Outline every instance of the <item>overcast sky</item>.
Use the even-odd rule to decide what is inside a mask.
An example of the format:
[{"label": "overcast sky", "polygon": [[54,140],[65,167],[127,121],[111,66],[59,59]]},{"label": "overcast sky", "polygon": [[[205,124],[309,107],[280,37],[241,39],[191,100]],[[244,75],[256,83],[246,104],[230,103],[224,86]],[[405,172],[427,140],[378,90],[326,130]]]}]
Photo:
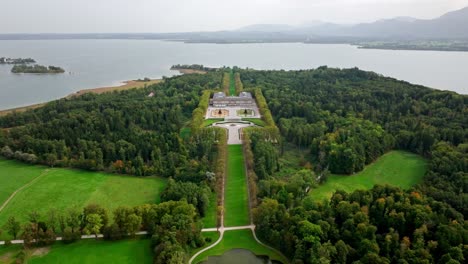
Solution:
[{"label": "overcast sky", "polygon": [[228,29],[234,29],[251,24],[300,24],[318,20],[341,23],[354,23],[371,21],[399,16],[410,16],[418,18],[435,18],[449,11],[455,10],[468,6],[468,0],[0,0],[0,33],[79,33],[87,32],[91,33],[100,32],[165,32],[208,31]]}]

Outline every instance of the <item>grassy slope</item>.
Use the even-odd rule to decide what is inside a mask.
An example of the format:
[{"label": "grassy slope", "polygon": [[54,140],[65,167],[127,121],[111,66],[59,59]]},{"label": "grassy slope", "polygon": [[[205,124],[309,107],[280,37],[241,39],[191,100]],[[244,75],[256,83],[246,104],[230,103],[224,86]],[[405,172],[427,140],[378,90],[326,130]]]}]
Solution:
[{"label": "grassy slope", "polygon": [[14,191],[21,187],[40,175],[45,169],[44,167],[28,165],[22,163],[10,161],[8,160],[0,159],[0,205],[2,205]]},{"label": "grassy slope", "polygon": [[152,263],[152,254],[150,244],[150,239],[144,240],[136,240],[108,241],[84,240],[71,244],[67,245],[59,243],[53,245],[49,253],[41,257],[34,257],[27,262],[31,264],[53,263],[84,264],[88,263],[92,264],[103,263]]},{"label": "grassy slope", "polygon": [[254,118],[242,118],[243,121],[248,121],[253,123],[258,126],[264,127],[266,125],[264,121],[262,119]]},{"label": "grassy slope", "polygon": [[[15,196],[0,214],[0,228],[4,225],[9,216],[13,215],[22,222],[27,221],[27,214],[33,210],[37,211],[43,215],[51,208],[62,211],[73,206],[83,207],[90,203],[97,203],[111,210],[121,205],[125,205],[132,206],[141,204],[158,202],[160,194],[164,188],[166,183],[164,179],[155,177],[147,178],[142,178],[130,176],[125,176],[58,168],[48,170],[38,181],[32,185],[24,189]],[[0,179],[6,178],[6,173],[0,166]],[[34,171],[40,166],[29,166],[23,165]],[[8,173],[17,172],[13,169],[9,169]],[[7,161],[6,164],[17,163],[13,161]],[[5,238],[7,232],[3,232],[2,238]],[[23,171],[21,165],[17,170]]]},{"label": "grassy slope", "polygon": [[247,188],[246,176],[244,164],[244,159],[242,149],[242,145],[228,145],[228,153],[227,176],[225,188],[225,215],[224,219],[225,226],[238,226],[247,225],[250,223],[249,216],[249,210]]},{"label": "grassy slope", "polygon": [[406,189],[411,187],[420,182],[425,174],[427,163],[423,158],[415,154],[402,151],[391,151],[381,157],[374,163],[366,167],[363,171],[353,175],[330,175],[326,183],[311,191],[310,195],[314,198],[319,199],[329,199],[335,190],[341,189],[350,192],[359,189],[370,189],[376,184],[388,184],[398,186]]},{"label": "grassy slope", "polygon": [[279,254],[274,251],[259,244],[254,240],[251,229],[244,229],[246,230],[226,231],[224,234],[223,240],[217,245],[213,248],[205,252],[196,258],[193,263],[198,263],[202,261],[207,259],[208,256],[221,255],[225,252],[233,249],[240,248],[249,250],[258,255],[268,255],[271,259],[278,260],[282,261],[284,263],[288,263]]}]

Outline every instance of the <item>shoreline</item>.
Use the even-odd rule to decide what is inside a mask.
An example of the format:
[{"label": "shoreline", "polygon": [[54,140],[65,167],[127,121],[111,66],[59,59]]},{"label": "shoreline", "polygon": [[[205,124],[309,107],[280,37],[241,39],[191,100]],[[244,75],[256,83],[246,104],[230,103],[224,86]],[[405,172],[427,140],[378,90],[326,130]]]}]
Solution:
[{"label": "shoreline", "polygon": [[162,79],[152,79],[148,81],[129,80],[121,82],[121,84],[114,86],[97,87],[97,88],[82,89],[63,97],[53,100],[47,102],[34,104],[20,107],[13,108],[2,110],[0,110],[0,116],[4,116],[11,113],[16,112],[18,113],[33,109],[39,108],[43,106],[52,101],[63,99],[68,99],[90,93],[100,94],[108,92],[129,90],[130,89],[135,89],[144,88],[145,86],[159,83],[163,81]]}]

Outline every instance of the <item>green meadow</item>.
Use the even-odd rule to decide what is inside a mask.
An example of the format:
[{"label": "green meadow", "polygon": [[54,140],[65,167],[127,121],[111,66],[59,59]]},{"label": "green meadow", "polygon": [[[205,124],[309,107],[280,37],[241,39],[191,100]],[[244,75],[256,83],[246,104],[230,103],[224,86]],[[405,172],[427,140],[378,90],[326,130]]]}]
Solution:
[{"label": "green meadow", "polygon": [[83,240],[70,244],[57,243],[51,246],[50,251],[44,255],[39,257],[32,256],[28,261],[29,264],[49,264],[53,263],[82,264],[99,264],[116,263],[129,264],[152,263],[152,258],[151,241],[147,239],[112,241],[94,240],[88,239],[90,240]]},{"label": "green meadow", "polygon": [[407,152],[401,151],[391,151],[382,156],[376,161],[368,166],[362,171],[353,175],[330,175],[325,183],[321,185],[317,188],[310,191],[310,196],[317,200],[329,199],[336,190],[343,190],[349,192],[360,189],[369,189],[378,184],[382,185],[387,184],[397,186],[407,190],[421,181],[427,169],[427,162],[421,156]]},{"label": "green meadow", "polygon": [[[166,184],[166,180],[158,177],[143,177],[127,176],[60,168],[48,168],[41,166],[26,165],[15,161],[0,160],[0,185],[4,192],[3,186],[10,186],[6,193],[2,195],[3,201],[16,190],[31,180],[40,175],[31,185],[19,191],[10,201],[0,213],[0,228],[2,228],[10,216],[15,216],[17,220],[23,223],[27,221],[27,217],[30,212],[36,211],[43,216],[51,209],[62,211],[75,206],[82,207],[92,203],[101,205],[111,211],[120,205],[133,206],[148,203],[157,203]],[[9,238],[5,231],[0,238]],[[14,184],[16,178],[21,179],[18,184]],[[23,175],[29,175],[28,179]]]}]

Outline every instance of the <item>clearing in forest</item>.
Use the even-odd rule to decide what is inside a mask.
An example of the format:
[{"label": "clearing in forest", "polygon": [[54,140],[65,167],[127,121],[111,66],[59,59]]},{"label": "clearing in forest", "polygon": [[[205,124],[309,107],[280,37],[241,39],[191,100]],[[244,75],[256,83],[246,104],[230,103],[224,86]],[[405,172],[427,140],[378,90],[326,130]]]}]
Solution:
[{"label": "clearing in forest", "polygon": [[329,199],[336,190],[343,190],[349,192],[360,189],[370,189],[376,184],[387,184],[396,186],[407,189],[413,186],[421,181],[427,169],[427,162],[420,156],[412,153],[401,151],[392,151],[387,153],[371,164],[366,166],[364,170],[353,175],[330,175],[325,183],[320,185],[319,187],[310,191],[310,196],[318,200]]},{"label": "clearing in forest", "polygon": [[[9,186],[9,194],[13,193],[16,187],[21,188],[20,184],[13,186],[14,178],[21,179],[22,175],[33,175],[31,178],[41,175],[34,183],[18,192],[9,202],[0,213],[0,228],[2,228],[10,216],[15,216],[23,225],[27,220],[28,214],[35,210],[43,216],[51,209],[55,209],[61,212],[75,206],[82,208],[91,203],[100,205],[110,210],[122,205],[131,206],[159,202],[160,195],[166,184],[166,180],[158,177],[142,177],[115,175],[111,174],[59,168],[49,168],[42,166],[34,166],[8,160],[0,160],[0,186]],[[0,238],[9,239],[7,232],[3,232]],[[24,180],[25,184],[29,181]]]},{"label": "clearing in forest", "polygon": [[224,220],[225,227],[234,226],[242,226],[250,224],[248,193],[247,184],[242,145],[228,145],[227,172],[225,187],[225,197],[224,204],[225,209]]}]

